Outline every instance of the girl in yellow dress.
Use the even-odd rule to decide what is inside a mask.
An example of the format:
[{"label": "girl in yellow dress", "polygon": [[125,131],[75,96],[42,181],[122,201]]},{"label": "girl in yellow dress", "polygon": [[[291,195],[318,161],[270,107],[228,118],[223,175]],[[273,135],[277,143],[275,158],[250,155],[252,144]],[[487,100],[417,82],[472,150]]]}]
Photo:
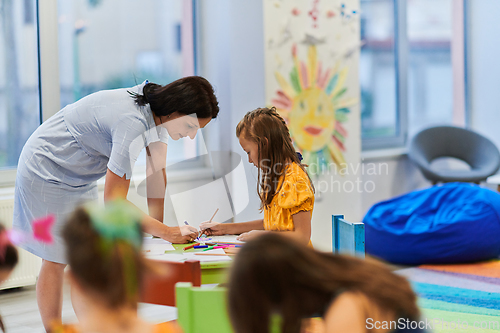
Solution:
[{"label": "girl in yellow dress", "polygon": [[237,126],[236,133],[241,146],[248,156],[248,160],[258,168],[259,178],[257,191],[261,200],[261,208],[264,212],[264,219],[241,223],[228,223],[206,222],[201,223],[200,227],[205,234],[210,235],[239,234],[238,240],[247,241],[264,232],[274,231],[294,238],[310,246],[311,228],[311,220],[314,203],[314,188],[308,175],[300,160],[300,154],[295,152],[287,125],[273,106],[272,108],[260,108],[247,113]]},{"label": "girl in yellow dress", "polygon": [[73,305],[79,320],[79,325],[65,325],[55,322],[50,333],[176,333],[181,332],[177,325],[169,322],[158,325],[147,323],[138,317],[137,311],[142,275],[155,268],[142,256],[141,249],[143,237],[141,229],[141,215],[123,201],[107,202],[106,208],[89,205],[77,209],[69,218],[62,231],[62,235],[66,246],[66,254],[70,269],[68,276],[71,283]]}]

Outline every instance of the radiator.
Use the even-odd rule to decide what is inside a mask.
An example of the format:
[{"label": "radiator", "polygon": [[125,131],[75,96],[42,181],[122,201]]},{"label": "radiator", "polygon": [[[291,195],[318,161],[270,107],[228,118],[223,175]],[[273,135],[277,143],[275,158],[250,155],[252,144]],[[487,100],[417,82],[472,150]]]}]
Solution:
[{"label": "radiator", "polygon": [[[0,285],[0,289],[4,289],[20,287],[34,285],[38,276],[41,265],[41,259],[38,257],[18,247],[19,257],[18,264],[9,278],[9,279]],[[14,200],[12,196],[0,197],[0,220],[4,225],[8,229],[12,228],[13,218],[13,208]]]}]

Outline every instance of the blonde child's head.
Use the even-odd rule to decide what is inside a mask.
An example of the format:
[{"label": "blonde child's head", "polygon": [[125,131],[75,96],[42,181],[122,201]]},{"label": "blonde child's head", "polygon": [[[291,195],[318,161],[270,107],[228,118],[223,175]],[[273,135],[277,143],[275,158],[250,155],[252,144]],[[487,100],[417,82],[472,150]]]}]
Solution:
[{"label": "blonde child's head", "polygon": [[258,168],[259,176],[258,192],[261,198],[261,209],[270,204],[275,194],[279,189],[278,187],[280,178],[286,171],[287,164],[295,163],[305,170],[293,145],[289,131],[285,121],[278,113],[275,107],[269,108],[259,108],[249,112],[245,116],[238,124],[236,130],[236,134],[242,147],[247,153],[249,157],[249,162],[254,164]]}]

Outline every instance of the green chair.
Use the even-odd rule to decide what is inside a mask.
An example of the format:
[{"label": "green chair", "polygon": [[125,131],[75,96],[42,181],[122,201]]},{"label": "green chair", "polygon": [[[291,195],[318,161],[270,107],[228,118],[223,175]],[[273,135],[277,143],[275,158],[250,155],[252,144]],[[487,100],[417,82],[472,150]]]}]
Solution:
[{"label": "green chair", "polygon": [[[187,282],[180,282],[176,284],[176,295],[178,315],[178,322],[185,333],[234,333],[228,316],[226,303],[227,291],[225,287],[216,287],[209,289],[197,287],[192,287],[192,284]],[[271,316],[271,333],[280,333],[280,320],[279,316]]]},{"label": "green chair", "polygon": [[176,284],[176,304],[178,311],[178,322],[185,333],[233,333],[227,311],[226,302],[226,288],[220,287],[215,287],[210,289],[197,287],[192,287],[192,283],[180,282]]}]

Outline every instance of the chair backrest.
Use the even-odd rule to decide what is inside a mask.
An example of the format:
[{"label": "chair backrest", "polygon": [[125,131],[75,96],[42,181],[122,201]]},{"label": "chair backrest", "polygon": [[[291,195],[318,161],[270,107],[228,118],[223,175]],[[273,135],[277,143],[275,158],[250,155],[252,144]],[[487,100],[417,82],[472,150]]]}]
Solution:
[{"label": "chair backrest", "polygon": [[500,153],[494,143],[485,137],[473,131],[463,128],[451,126],[437,126],[425,129],[416,134],[410,143],[409,152],[410,158],[420,167],[425,166],[438,157],[452,157],[457,158],[469,164],[472,169],[483,168],[491,170],[491,175],[497,171],[500,164]]},{"label": "chair backrest", "polygon": [[191,283],[187,283],[181,282],[176,284],[176,292],[178,315],[178,322],[185,333],[231,333],[233,332],[227,311],[226,300],[227,289],[222,287],[207,288],[193,287]]},{"label": "chair backrest", "polygon": [[332,215],[332,248],[334,253],[348,254],[351,255],[364,258],[365,256],[365,230],[363,222],[349,222],[345,220],[343,215]]},{"label": "chair backrest", "polygon": [[140,302],[162,305],[172,306],[176,306],[175,289],[176,282],[189,282],[195,286],[201,286],[201,271],[200,262],[195,260],[188,260],[184,262],[168,262],[155,260],[151,260],[155,265],[162,266],[161,269],[166,271],[169,275],[161,276],[150,274],[145,275],[143,281]]}]

